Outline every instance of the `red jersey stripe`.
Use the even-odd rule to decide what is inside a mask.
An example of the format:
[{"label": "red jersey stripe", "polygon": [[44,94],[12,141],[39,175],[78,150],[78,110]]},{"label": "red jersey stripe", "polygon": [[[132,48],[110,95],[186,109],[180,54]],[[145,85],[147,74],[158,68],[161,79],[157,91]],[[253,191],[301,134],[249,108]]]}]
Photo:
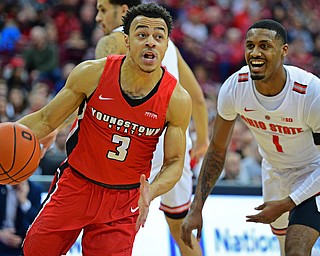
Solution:
[{"label": "red jersey stripe", "polygon": [[248,75],[250,73],[246,72],[248,73],[243,73],[239,74],[238,78],[238,82],[245,82],[249,80]]}]

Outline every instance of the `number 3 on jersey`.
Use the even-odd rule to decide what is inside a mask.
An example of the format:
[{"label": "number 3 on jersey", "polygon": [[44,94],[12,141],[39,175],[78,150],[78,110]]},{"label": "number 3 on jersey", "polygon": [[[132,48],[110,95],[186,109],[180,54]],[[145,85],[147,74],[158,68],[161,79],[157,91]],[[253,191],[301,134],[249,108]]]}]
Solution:
[{"label": "number 3 on jersey", "polygon": [[121,161],[121,162],[125,160],[128,152],[127,150],[129,147],[130,143],[130,139],[129,137],[125,137],[115,134],[114,134],[112,138],[112,142],[116,144],[118,144],[120,145],[116,147],[116,152],[112,151],[108,151],[107,155],[107,158],[119,161]]}]

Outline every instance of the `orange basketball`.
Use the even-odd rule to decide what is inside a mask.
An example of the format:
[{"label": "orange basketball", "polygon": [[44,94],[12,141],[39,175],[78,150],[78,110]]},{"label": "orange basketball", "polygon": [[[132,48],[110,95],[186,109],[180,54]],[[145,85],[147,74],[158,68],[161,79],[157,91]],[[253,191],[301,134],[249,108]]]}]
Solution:
[{"label": "orange basketball", "polygon": [[40,161],[40,145],[37,138],[29,128],[20,124],[13,122],[6,122],[4,123],[0,123],[0,184],[9,184],[13,185],[25,180],[31,176],[34,172],[38,166]]}]

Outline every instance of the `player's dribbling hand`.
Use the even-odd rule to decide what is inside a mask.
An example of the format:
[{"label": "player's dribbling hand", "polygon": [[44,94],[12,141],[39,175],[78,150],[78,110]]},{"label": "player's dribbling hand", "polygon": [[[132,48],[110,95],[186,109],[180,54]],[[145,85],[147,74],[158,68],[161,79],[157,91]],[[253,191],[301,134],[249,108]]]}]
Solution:
[{"label": "player's dribbling hand", "polygon": [[41,153],[40,158],[42,159],[44,156],[46,152],[51,146],[54,142],[56,138],[58,131],[57,129],[56,129],[45,137],[39,140],[39,142],[41,145]]},{"label": "player's dribbling hand", "polygon": [[182,224],[182,229],[181,238],[186,245],[193,249],[194,246],[193,246],[191,238],[192,234],[192,232],[195,228],[197,231],[197,238],[198,242],[200,241],[201,237],[202,225],[203,221],[202,220],[202,216],[201,212],[195,212],[191,210],[190,211],[184,220]]},{"label": "player's dribbling hand", "polygon": [[145,175],[141,175],[140,180],[140,197],[138,202],[139,210],[139,215],[137,219],[136,228],[137,232],[139,230],[141,226],[144,227],[148,215],[151,199],[150,190],[150,186],[146,179],[146,177]]}]

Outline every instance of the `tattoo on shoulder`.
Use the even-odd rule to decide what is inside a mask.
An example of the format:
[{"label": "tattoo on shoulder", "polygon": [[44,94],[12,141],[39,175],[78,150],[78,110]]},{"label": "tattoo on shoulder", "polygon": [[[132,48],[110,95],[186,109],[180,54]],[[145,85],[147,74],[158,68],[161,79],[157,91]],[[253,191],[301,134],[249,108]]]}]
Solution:
[{"label": "tattoo on shoulder", "polygon": [[107,56],[111,54],[119,54],[119,44],[116,39],[117,38],[111,37],[109,37],[99,43],[98,44],[96,50],[96,57],[98,58],[102,58]]}]

